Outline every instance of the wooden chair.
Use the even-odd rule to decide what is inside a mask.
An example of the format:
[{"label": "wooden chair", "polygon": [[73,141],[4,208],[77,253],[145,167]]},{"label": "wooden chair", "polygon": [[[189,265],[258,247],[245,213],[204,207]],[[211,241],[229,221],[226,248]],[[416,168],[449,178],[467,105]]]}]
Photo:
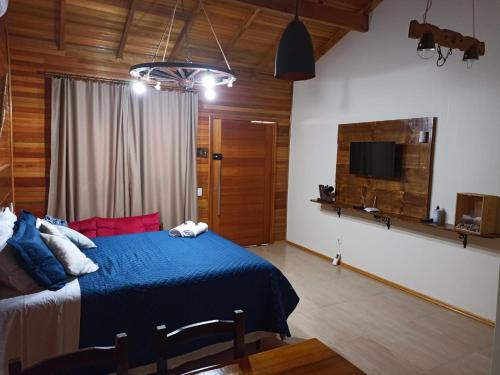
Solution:
[{"label": "wooden chair", "polygon": [[168,372],[168,357],[175,347],[181,343],[188,342],[205,337],[221,334],[233,333],[233,355],[234,359],[245,357],[245,345],[244,341],[245,329],[245,323],[244,312],[240,310],[234,311],[233,320],[214,320],[197,323],[185,326],[169,333],[166,332],[166,327],[163,325],[156,327],[157,341],[157,375],[166,375]]},{"label": "wooden chair", "polygon": [[116,334],[115,342],[115,346],[107,347],[96,347],[83,349],[78,351],[61,355],[41,362],[23,370],[19,359],[9,361],[9,375],[45,375],[70,374],[74,371],[79,369],[83,370],[98,365],[115,364],[117,375],[127,375],[128,371],[128,341],[126,333]]}]

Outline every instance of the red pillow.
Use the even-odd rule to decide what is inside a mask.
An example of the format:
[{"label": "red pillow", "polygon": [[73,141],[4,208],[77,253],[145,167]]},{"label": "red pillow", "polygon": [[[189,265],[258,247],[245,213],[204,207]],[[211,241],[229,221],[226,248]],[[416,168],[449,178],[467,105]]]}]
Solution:
[{"label": "red pillow", "polygon": [[93,218],[85,219],[85,220],[69,222],[68,225],[70,228],[75,230],[81,233],[90,238],[96,237],[97,235],[97,217],[91,217]]},{"label": "red pillow", "polygon": [[155,213],[147,215],[119,218],[97,218],[97,236],[110,236],[124,234],[129,234],[153,231],[158,231],[160,223],[159,213]]}]

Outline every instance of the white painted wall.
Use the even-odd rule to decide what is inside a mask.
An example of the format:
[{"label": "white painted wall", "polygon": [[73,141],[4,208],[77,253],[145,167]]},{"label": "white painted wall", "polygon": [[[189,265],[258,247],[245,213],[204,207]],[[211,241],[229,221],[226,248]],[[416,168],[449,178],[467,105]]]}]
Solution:
[{"label": "white painted wall", "polygon": [[[421,19],[426,0],[384,0],[373,14],[368,34],[351,33],[317,62],[317,79],[295,83],[293,99],[288,204],[288,222],[287,239],[330,256],[335,253],[337,236],[343,236],[343,259],[347,263],[489,319],[495,320],[500,257],[500,240],[472,239],[468,249],[463,249],[456,236],[442,232],[392,228],[389,232],[383,225],[345,216],[340,219],[333,213],[321,211],[319,205],[309,202],[309,198],[318,197],[318,183],[335,183],[337,124],[379,120],[433,116],[438,117],[431,206],[441,205],[449,213],[447,221],[454,222],[456,192],[474,192],[500,195],[500,21],[500,0],[477,0],[477,36],[486,42],[486,55],[469,71],[461,61],[463,53],[455,52],[444,68],[437,68],[433,61],[423,61],[416,54],[417,41],[407,37],[410,19]],[[427,21],[471,35],[471,0],[440,0],[435,2]]]}]

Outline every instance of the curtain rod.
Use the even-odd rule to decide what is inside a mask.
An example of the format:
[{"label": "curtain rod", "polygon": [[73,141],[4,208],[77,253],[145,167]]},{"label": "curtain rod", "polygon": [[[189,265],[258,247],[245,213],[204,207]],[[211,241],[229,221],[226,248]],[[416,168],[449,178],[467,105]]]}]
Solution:
[{"label": "curtain rod", "polygon": [[[42,71],[38,74],[42,74],[46,77],[55,78],[69,78],[77,80],[87,81],[100,82],[120,84],[127,85],[132,83],[133,79],[128,80],[124,80],[108,78],[94,76],[80,75],[77,74],[58,72]],[[165,91],[174,91],[185,92],[179,88],[175,87],[167,87]],[[198,90],[193,90],[194,93]]]},{"label": "curtain rod", "polygon": [[69,78],[78,80],[89,81],[104,82],[120,84],[130,84],[133,80],[124,80],[108,78],[93,76],[82,75],[67,73],[57,72],[43,71],[38,73],[45,75],[45,77],[56,78]]}]

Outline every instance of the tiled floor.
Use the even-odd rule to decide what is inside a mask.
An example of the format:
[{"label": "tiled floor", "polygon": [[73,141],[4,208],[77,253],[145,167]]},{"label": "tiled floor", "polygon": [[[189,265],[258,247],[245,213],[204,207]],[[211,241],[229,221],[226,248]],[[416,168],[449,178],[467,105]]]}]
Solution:
[{"label": "tiled floor", "polygon": [[282,243],[249,249],[272,262],[288,277],[301,299],[300,303],[289,319],[292,336],[306,338],[317,337],[360,368],[368,374],[401,375],[420,374],[489,375],[493,336],[493,328],[402,292],[348,270],[334,267],[327,261],[289,245]]}]

